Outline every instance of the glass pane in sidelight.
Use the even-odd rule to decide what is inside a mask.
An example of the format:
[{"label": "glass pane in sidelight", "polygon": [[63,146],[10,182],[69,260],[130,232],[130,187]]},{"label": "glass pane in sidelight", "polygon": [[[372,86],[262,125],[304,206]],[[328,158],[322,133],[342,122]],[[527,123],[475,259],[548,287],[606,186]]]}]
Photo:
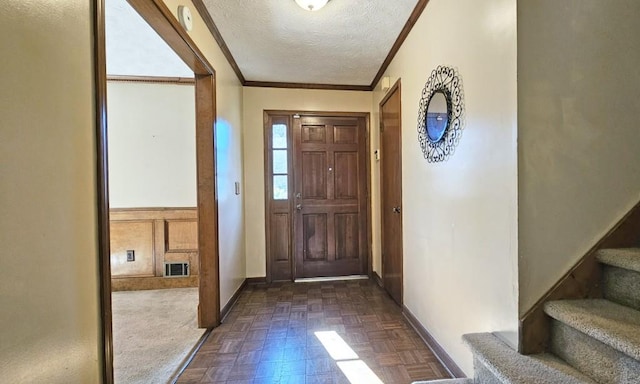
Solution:
[{"label": "glass pane in sidelight", "polygon": [[272,127],[272,145],[274,149],[287,149],[287,126],[283,124],[274,124]]},{"label": "glass pane in sidelight", "polygon": [[287,149],[283,150],[273,150],[273,174],[284,174],[288,173],[287,170]]},{"label": "glass pane in sidelight", "polygon": [[276,200],[284,200],[288,199],[288,175],[273,175],[273,198]]}]

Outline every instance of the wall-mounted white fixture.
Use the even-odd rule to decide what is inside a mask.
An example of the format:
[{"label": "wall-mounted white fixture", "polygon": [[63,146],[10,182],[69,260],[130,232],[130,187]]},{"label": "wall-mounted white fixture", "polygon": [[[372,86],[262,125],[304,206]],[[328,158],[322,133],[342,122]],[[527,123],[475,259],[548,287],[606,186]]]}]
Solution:
[{"label": "wall-mounted white fixture", "polygon": [[302,8],[309,11],[316,11],[322,8],[327,4],[329,0],[295,0],[298,5]]},{"label": "wall-mounted white fixture", "polygon": [[192,15],[190,9],[186,6],[182,6],[182,5],[178,7],[178,16],[180,24],[184,27],[186,31],[191,31],[193,28],[193,22]]},{"label": "wall-mounted white fixture", "polygon": [[381,80],[381,88],[383,92],[385,92],[389,90],[391,85],[391,81],[390,76],[384,76]]}]

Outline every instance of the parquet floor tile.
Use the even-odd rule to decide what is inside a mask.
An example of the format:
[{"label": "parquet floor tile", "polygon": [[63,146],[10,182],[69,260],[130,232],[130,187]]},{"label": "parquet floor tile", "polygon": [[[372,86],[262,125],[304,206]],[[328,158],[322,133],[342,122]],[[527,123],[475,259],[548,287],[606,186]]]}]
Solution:
[{"label": "parquet floor tile", "polygon": [[[309,383],[350,384],[370,381],[387,384],[408,384],[414,381],[448,378],[446,371],[403,317],[400,309],[375,283],[366,280],[312,283],[282,283],[250,285],[244,289],[237,302],[221,326],[213,330],[177,382],[183,384],[207,383],[244,384],[305,384]],[[365,376],[373,379],[357,380]],[[355,366],[359,371],[348,371]],[[319,339],[324,336],[326,345]]]}]

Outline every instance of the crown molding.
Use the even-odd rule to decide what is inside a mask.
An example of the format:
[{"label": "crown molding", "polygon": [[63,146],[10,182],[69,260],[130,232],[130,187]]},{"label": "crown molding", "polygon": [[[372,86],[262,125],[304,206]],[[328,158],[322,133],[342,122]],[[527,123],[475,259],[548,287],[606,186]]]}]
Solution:
[{"label": "crown molding", "polygon": [[380,80],[384,73],[399,50],[429,2],[429,0],[419,0],[400,33],[395,42],[370,85],[371,90],[375,89],[375,87]]},{"label": "crown molding", "polygon": [[332,84],[303,83],[274,82],[256,81],[245,81],[243,85],[249,87],[283,88],[298,89],[308,89],[331,90],[360,91],[371,91],[370,85],[354,85]]},{"label": "crown molding", "polygon": [[372,91],[388,67],[424,10],[430,0],[419,0],[400,33],[372,81],[370,85],[326,84],[302,83],[275,82],[263,81],[250,81],[246,80],[243,74],[213,20],[202,0],[192,0],[194,5],[202,17],[205,23],[243,86],[282,88],[309,89],[342,90],[365,91]]},{"label": "crown molding", "polygon": [[195,7],[203,19],[209,30],[221,49],[223,54],[229,63],[238,78],[243,85],[246,81],[243,74],[237,64],[227,45],[210,15],[205,5],[202,0],[192,0]]}]

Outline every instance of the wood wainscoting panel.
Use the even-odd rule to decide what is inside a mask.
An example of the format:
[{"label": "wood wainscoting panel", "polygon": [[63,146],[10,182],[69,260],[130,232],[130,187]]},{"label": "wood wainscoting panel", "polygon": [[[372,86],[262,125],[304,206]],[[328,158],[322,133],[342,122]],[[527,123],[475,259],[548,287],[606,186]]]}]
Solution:
[{"label": "wood wainscoting panel", "polygon": [[193,219],[194,220],[169,220],[165,221],[165,226],[166,252],[174,253],[191,252],[197,252],[197,220]]},{"label": "wood wainscoting panel", "polygon": [[173,278],[153,277],[139,277],[117,278],[112,279],[112,291],[126,291],[149,290],[161,289],[184,288],[198,287],[198,276],[190,276],[188,277],[177,277]]},{"label": "wood wainscoting panel", "polygon": [[[154,257],[153,234],[153,221],[127,221],[117,222],[111,221],[110,226],[111,250],[111,273],[112,277],[131,277],[154,276]],[[127,251],[134,251],[134,261],[127,261]]]},{"label": "wood wainscoting panel", "polygon": [[155,220],[159,219],[170,220],[193,219],[197,219],[197,209],[193,207],[179,208],[161,207],[153,208],[110,208],[110,220],[113,221],[136,220]]},{"label": "wood wainscoting panel", "polygon": [[165,241],[164,256],[164,262],[189,262],[191,275],[199,275],[198,248],[198,226],[197,219],[190,219],[188,220],[168,220],[164,221],[164,237]]},{"label": "wood wainscoting panel", "polygon": [[[199,273],[198,230],[197,208],[166,208],[138,208],[114,209],[110,210],[111,236],[111,256],[112,282],[113,290],[157,289],[190,286],[197,286]],[[164,262],[189,262],[189,278],[170,277],[164,278]],[[133,250],[135,254],[135,262],[126,262],[126,256],[127,250]]]}]

